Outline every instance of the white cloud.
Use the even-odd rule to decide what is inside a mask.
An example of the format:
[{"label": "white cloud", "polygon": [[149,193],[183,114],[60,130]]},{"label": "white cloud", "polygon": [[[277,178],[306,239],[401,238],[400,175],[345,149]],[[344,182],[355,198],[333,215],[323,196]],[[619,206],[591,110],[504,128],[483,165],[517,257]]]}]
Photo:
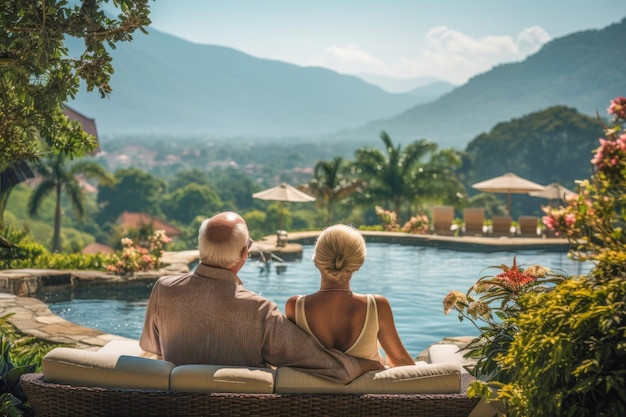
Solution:
[{"label": "white cloud", "polygon": [[350,45],[344,48],[333,45],[326,50],[324,66],[330,67],[339,72],[346,73],[357,73],[361,72],[376,73],[383,73],[387,71],[387,66],[384,61],[373,56],[360,49],[355,45]]},{"label": "white cloud", "polygon": [[524,54],[530,54],[534,53],[539,50],[542,45],[552,40],[550,36],[543,28],[536,26],[524,29],[517,37],[517,42],[519,46],[520,52]]},{"label": "white cloud", "polygon": [[369,73],[392,77],[403,78],[435,76],[459,84],[467,81],[470,77],[488,70],[499,63],[518,61],[535,52],[545,43],[551,39],[546,31],[537,26],[523,29],[515,39],[509,36],[490,36],[475,38],[444,26],[437,26],[426,33],[422,46],[414,53],[407,53],[403,56],[398,56],[392,61],[386,61],[371,54],[355,45],[344,47],[334,45],[328,48],[319,65],[331,68],[342,73]]}]

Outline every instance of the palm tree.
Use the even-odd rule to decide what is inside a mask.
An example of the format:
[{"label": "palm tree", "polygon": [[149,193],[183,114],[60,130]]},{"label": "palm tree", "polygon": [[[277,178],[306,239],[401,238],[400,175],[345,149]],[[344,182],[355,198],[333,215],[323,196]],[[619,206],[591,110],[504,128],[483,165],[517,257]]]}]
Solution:
[{"label": "palm tree", "polygon": [[394,147],[390,138],[387,133],[383,131],[380,136],[384,144],[387,155],[375,148],[359,148],[355,153],[356,158],[355,163],[356,172],[367,180],[371,196],[385,204],[391,204],[396,215],[400,218],[402,204],[408,199],[412,199],[414,192],[411,182],[414,170],[418,162],[427,154],[435,151],[437,146],[433,143],[426,140],[418,140],[411,143],[403,150],[401,145]]},{"label": "palm tree", "polygon": [[100,184],[112,184],[114,180],[113,176],[102,166],[92,161],[77,161],[67,169],[66,160],[67,156],[62,153],[55,153],[41,159],[39,163],[35,166],[35,170],[42,180],[31,194],[28,205],[28,211],[31,216],[36,216],[39,209],[45,197],[54,192],[56,199],[54,221],[54,233],[52,243],[52,252],[60,252],[61,209],[61,196],[63,191],[67,195],[78,217],[82,218],[84,214],[84,195],[78,177],[99,179]]},{"label": "palm tree", "polygon": [[465,187],[459,178],[456,171],[462,164],[462,160],[459,152],[453,149],[442,149],[432,154],[429,160],[425,163],[419,166],[413,173],[410,181],[414,203],[418,206],[425,201],[436,201],[437,203],[449,205],[458,206],[465,197],[466,193]]},{"label": "palm tree", "polygon": [[363,181],[356,179],[351,180],[344,177],[341,171],[344,166],[342,157],[336,157],[331,161],[318,161],[315,166],[313,179],[310,181],[308,189],[312,194],[318,197],[317,203],[320,207],[326,204],[327,213],[326,224],[329,225],[334,221],[334,211],[335,203],[360,190],[363,186]]}]

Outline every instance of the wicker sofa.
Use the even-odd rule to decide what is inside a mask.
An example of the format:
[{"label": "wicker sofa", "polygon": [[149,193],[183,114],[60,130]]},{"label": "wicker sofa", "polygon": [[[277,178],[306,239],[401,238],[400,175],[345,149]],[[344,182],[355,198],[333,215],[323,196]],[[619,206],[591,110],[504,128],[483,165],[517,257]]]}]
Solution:
[{"label": "wicker sofa", "polygon": [[336,384],[291,368],[276,369],[193,365],[176,366],[166,361],[145,357],[135,342],[116,341],[110,343],[97,352],[68,348],[55,348],[42,361],[42,373],[24,374],[21,380],[22,387],[37,416],[358,416],[373,416],[490,417],[496,414],[494,410],[467,397],[465,390],[470,377],[458,363],[426,363],[366,373],[347,385]]}]

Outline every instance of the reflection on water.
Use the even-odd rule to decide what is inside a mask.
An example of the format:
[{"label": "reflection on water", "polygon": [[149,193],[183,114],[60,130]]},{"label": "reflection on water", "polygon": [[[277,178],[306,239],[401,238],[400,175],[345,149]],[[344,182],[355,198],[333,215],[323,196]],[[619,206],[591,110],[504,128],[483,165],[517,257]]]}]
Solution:
[{"label": "reflection on water", "polygon": [[[464,292],[480,277],[497,271],[484,271],[488,266],[510,265],[515,255],[520,266],[539,264],[573,275],[586,273],[590,269],[590,264],[581,264],[568,258],[566,253],[551,253],[528,250],[515,252],[475,253],[394,244],[368,243],[367,260],[361,269],[353,276],[352,287],[355,292],[382,294],[390,300],[399,334],[410,353],[415,356],[430,345],[445,337],[473,335],[477,333],[469,321],[459,322],[455,314],[443,315],[442,300],[451,289]],[[138,288],[113,290],[101,288],[88,290],[72,291],[71,299],[52,303],[49,308],[56,314],[68,320],[107,332],[133,338],[140,337],[150,287],[145,285]],[[273,269],[261,273],[253,261],[248,262],[240,272],[240,276],[246,287],[275,301],[283,311],[286,300],[292,295],[314,292],[319,286],[319,274],[311,260],[312,246],[304,246],[302,261],[289,262],[287,270],[279,274]]]}]

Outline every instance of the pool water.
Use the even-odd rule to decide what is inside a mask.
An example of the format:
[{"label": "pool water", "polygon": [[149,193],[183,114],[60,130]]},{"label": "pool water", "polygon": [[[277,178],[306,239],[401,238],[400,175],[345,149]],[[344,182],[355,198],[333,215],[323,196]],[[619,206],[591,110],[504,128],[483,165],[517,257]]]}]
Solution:
[{"label": "pool water", "polygon": [[[586,273],[590,268],[590,264],[582,264],[568,258],[566,253],[543,252],[530,250],[511,252],[479,253],[380,243],[367,243],[367,259],[361,270],[354,274],[351,283],[353,291],[361,293],[377,293],[385,296],[390,300],[397,329],[404,344],[411,355],[416,356],[430,345],[446,337],[457,336],[472,336],[478,333],[469,321],[460,322],[454,312],[444,316],[442,305],[443,298],[451,290],[466,292],[475,281],[482,276],[498,273],[497,269],[483,270],[490,266],[511,265],[515,255],[519,266],[538,264],[562,271],[571,276]],[[88,294],[76,292],[71,300],[50,303],[50,309],[56,314],[70,321],[106,332],[136,339],[140,338],[150,286],[131,290],[118,290],[100,297],[98,290],[91,290]],[[285,302],[291,295],[315,292],[319,287],[320,280],[319,273],[311,261],[313,247],[307,244],[303,249],[302,261],[289,262],[286,270],[278,274],[275,268],[262,272],[254,260],[248,261],[239,275],[247,288],[271,299],[284,311]]]}]

